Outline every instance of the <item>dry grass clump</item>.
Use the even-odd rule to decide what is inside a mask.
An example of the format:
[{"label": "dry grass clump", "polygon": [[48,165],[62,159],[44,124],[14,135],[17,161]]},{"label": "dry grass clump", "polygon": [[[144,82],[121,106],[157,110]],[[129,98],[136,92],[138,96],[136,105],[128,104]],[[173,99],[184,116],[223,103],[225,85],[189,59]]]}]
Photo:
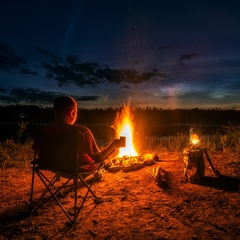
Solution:
[{"label": "dry grass clump", "polygon": [[11,139],[7,139],[6,141],[2,142],[0,142],[0,165],[2,168],[17,167],[23,167],[27,165],[32,159],[33,161],[33,152],[31,149],[31,143],[30,141],[23,143],[17,142]]},{"label": "dry grass clump", "polygon": [[25,133],[27,124],[22,122],[19,125],[19,129],[17,133],[17,138],[15,139],[7,139],[1,142],[0,143],[0,165],[2,168],[17,167],[22,167],[27,165],[33,158],[33,151],[31,150],[32,140],[28,140],[22,141],[24,134]]}]

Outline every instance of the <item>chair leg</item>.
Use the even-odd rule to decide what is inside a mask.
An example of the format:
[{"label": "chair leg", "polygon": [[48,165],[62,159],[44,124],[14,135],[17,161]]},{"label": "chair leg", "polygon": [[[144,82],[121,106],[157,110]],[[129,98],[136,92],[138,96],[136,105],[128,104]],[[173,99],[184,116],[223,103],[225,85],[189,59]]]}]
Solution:
[{"label": "chair leg", "polygon": [[88,185],[84,179],[80,174],[79,177],[81,181],[87,189],[88,190],[86,195],[88,195],[89,192],[92,194],[97,201],[101,202],[101,201],[93,191],[91,188],[93,183],[94,183],[95,177],[92,181],[91,184]]},{"label": "chair leg", "polygon": [[[30,200],[30,212],[35,212],[44,205],[52,198],[53,198],[60,207],[71,223],[74,223],[79,215],[82,208],[88,196],[89,192],[92,194],[95,199],[95,203],[100,203],[102,202],[100,198],[98,198],[91,188],[96,179],[97,175],[98,174],[96,174],[89,184],[87,183],[81,174],[81,173],[76,172],[70,177],[58,188],[54,186],[55,183],[58,179],[59,174],[55,174],[53,178],[51,180],[46,177],[38,168],[34,166],[33,168],[32,179],[31,193]],[[73,178],[74,184],[74,209],[73,216],[70,216],[70,215],[66,210],[56,195],[61,192],[62,188],[66,186]],[[35,203],[34,200],[34,190],[35,178],[35,174],[36,174],[44,185],[45,189],[41,195]],[[87,191],[84,196],[81,203],[78,208],[78,199],[77,195],[78,191],[78,178],[86,188]],[[43,199],[47,192],[51,193],[50,194],[46,199]],[[101,166],[98,167],[97,172],[98,173],[99,170]]]},{"label": "chair leg", "polygon": [[32,177],[31,186],[30,199],[29,210],[31,213],[33,206],[33,199],[34,187],[35,173],[35,164],[32,168]]},{"label": "chair leg", "polygon": [[101,163],[97,170],[96,174],[92,180],[90,184],[87,184],[87,183],[83,177],[82,178],[81,174],[78,174],[78,176],[83,184],[87,189],[87,191],[84,197],[76,215],[76,219],[78,215],[79,215],[82,208],[88,196],[89,192],[93,195],[95,199],[95,203],[98,204],[102,203],[102,200],[99,198],[97,196],[93,191],[91,188],[97,177],[98,172],[102,166],[104,164],[102,163]]},{"label": "chair leg", "polygon": [[[44,185],[46,189],[44,191],[37,201],[34,205],[32,204],[31,212],[35,212],[44,205],[52,198],[55,200],[67,217],[70,221],[72,224],[75,220],[75,218],[76,217],[72,218],[63,206],[62,204],[56,196],[59,193],[63,187],[67,185],[71,179],[71,178],[66,181],[61,187],[57,188],[54,185],[54,184],[58,179],[58,175],[54,175],[54,176],[51,181],[46,178],[39,170],[36,170],[36,172],[41,181]],[[50,194],[50,195],[47,199],[43,200],[43,198],[46,194],[48,191]],[[52,191],[52,188],[56,189],[54,190],[56,191]],[[39,202],[42,201],[41,203]]]},{"label": "chair leg", "polygon": [[74,184],[74,214],[73,221],[71,222],[75,222],[77,217],[77,199],[78,185],[78,180],[77,175],[73,178]]},{"label": "chair leg", "polygon": [[[54,184],[57,180],[57,176],[55,174],[54,176],[51,180],[47,179],[41,172],[42,171],[36,170],[36,173],[43,184],[44,184],[45,188],[45,189],[34,205],[32,207],[32,211],[37,211],[37,209],[41,208],[51,197],[51,196],[49,197],[45,200],[43,200],[43,197],[48,193],[46,192],[50,192],[50,189],[53,188],[54,188],[56,192],[54,193],[60,192],[60,189],[55,188]],[[40,201],[42,201],[41,205],[40,202]]]}]

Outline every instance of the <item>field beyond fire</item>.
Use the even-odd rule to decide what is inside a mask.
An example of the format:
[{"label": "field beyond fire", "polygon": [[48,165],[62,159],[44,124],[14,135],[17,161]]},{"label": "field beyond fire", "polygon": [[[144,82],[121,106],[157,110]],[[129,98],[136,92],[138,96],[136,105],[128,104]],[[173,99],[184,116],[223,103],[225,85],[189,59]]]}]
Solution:
[{"label": "field beyond fire", "polygon": [[[102,179],[94,184],[93,189],[103,200],[103,204],[95,205],[92,198],[88,197],[76,224],[70,227],[66,224],[67,219],[58,206],[52,202],[46,207],[40,210],[35,214],[29,215],[28,210],[31,176],[30,166],[19,169],[13,168],[1,169],[0,218],[0,239],[105,239],[185,239],[228,239],[236,240],[240,235],[240,196],[239,186],[240,164],[225,153],[209,152],[214,166],[225,178],[217,178],[207,162],[205,168],[206,182],[199,184],[183,183],[183,153],[158,153],[159,161],[153,165],[144,167],[135,171],[127,172],[120,171],[115,173],[105,171]],[[167,173],[167,184],[163,187],[159,187],[154,181],[152,174],[152,168],[160,165]],[[64,198],[64,204],[68,204],[72,198],[71,191]],[[80,196],[83,189],[79,188]]]}]

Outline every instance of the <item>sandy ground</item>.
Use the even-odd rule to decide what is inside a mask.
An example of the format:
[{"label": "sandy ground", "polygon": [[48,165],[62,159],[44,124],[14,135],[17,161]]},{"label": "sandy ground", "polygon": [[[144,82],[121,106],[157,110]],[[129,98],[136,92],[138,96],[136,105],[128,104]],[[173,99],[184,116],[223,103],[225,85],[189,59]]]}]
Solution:
[{"label": "sandy ground", "polygon": [[[22,169],[1,169],[0,216],[0,239],[33,239],[37,240],[44,239],[110,239],[114,240],[127,239],[132,240],[145,239],[179,239],[184,240],[195,239],[214,239],[233,240],[240,239],[240,192],[239,188],[240,164],[223,153],[209,153],[214,165],[222,175],[227,176],[223,178],[216,177],[207,162],[205,169],[206,181],[202,184],[183,183],[183,157],[181,153],[158,154],[160,161],[151,166],[147,166],[135,171],[127,172],[120,171],[115,173],[105,172],[102,179],[94,184],[93,189],[104,202],[95,206],[93,199],[89,196],[75,224],[71,226],[67,225],[68,220],[59,207],[54,202],[50,202],[36,213],[28,214],[31,177],[30,167]],[[168,174],[168,186],[160,187],[155,183],[152,174],[152,169],[161,166]],[[69,207],[74,195],[70,192],[62,199],[64,206]],[[84,188],[79,188],[79,198],[83,194]],[[40,184],[37,185],[37,192],[43,188]]]}]

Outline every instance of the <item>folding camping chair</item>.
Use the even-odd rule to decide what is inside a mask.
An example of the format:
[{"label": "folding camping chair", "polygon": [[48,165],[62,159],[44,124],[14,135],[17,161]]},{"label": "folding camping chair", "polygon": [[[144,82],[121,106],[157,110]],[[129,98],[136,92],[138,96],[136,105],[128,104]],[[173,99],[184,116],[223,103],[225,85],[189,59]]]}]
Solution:
[{"label": "folding camping chair", "polygon": [[[82,171],[79,165],[77,151],[80,135],[77,130],[73,128],[69,131],[60,135],[48,136],[40,133],[38,138],[39,150],[40,153],[38,158],[36,150],[34,154],[34,159],[31,163],[33,164],[32,169],[32,179],[30,201],[30,211],[31,213],[35,212],[51,200],[55,200],[67,217],[71,223],[74,223],[79,215],[89,193],[91,193],[94,198],[96,204],[101,203],[102,202],[92,190],[92,186],[98,176],[101,167],[103,163],[99,164],[96,170],[90,172]],[[73,212],[69,212],[61,202],[61,197],[62,191],[66,186],[74,188],[73,207]],[[35,198],[36,194],[34,190],[36,187],[35,174],[40,180],[40,181],[44,186],[42,193]],[[78,187],[81,182],[86,189],[86,193],[82,200],[79,200],[77,195],[78,191]],[[85,178],[90,175],[94,176],[89,183]],[[64,180],[62,184],[60,184],[59,178]],[[74,184],[68,184],[72,180]],[[50,171],[53,174],[49,174]]]}]

